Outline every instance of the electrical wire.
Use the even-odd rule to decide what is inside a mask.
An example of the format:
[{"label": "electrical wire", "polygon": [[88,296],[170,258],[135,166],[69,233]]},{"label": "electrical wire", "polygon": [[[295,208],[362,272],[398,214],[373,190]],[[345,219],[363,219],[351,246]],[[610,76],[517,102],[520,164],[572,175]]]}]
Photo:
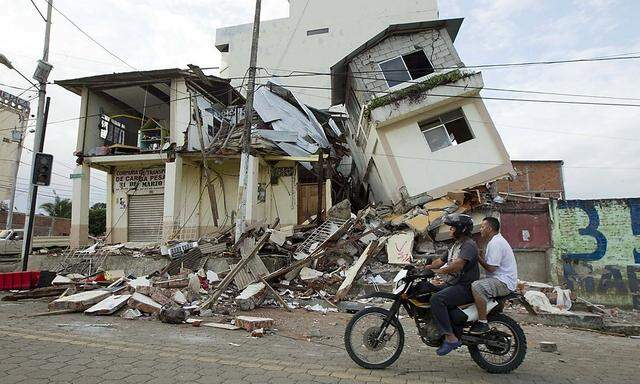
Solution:
[{"label": "electrical wire", "polygon": [[30,0],[37,12],[43,20],[45,22],[47,22],[47,20],[40,10],[39,9],[33,0]]}]

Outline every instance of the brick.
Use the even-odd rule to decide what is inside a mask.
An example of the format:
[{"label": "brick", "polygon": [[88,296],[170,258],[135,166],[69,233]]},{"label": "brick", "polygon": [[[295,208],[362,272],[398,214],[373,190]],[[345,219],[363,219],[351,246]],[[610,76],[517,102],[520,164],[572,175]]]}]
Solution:
[{"label": "brick", "polygon": [[246,316],[237,316],[235,319],[235,325],[236,325],[250,332],[254,330],[259,328],[268,329],[273,328],[274,319],[269,318],[265,318]]}]

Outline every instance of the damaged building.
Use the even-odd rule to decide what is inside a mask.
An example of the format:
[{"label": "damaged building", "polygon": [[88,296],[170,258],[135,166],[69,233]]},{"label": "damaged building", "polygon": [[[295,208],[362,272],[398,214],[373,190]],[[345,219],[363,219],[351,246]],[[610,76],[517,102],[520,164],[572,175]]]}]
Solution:
[{"label": "damaged building", "polygon": [[[195,66],[191,70],[171,69],[101,75],[55,82],[81,97],[76,155],[79,163],[74,173],[71,245],[75,248],[88,244],[89,195],[92,169],[106,172],[107,194],[106,243],[133,242],[156,242],[174,239],[194,239],[220,228],[233,226],[238,202],[238,181],[242,135],[244,127],[244,98],[228,81],[214,76],[206,76]],[[337,152],[331,144],[341,133],[328,114],[309,109],[284,88],[272,84],[257,91],[249,169],[247,219],[249,223],[280,221],[281,225],[299,224],[318,212],[318,205],[331,206],[331,180],[318,180],[320,159],[328,166]],[[207,173],[214,192],[208,190]]]},{"label": "damaged building", "polygon": [[515,174],[504,145],[479,94],[483,87],[482,74],[465,68],[453,44],[464,19],[450,19],[391,25],[371,38],[332,67],[332,105],[345,105],[347,116],[346,137],[353,159],[353,179],[360,196],[365,201],[394,203],[412,196],[428,195],[434,198],[442,197],[449,192],[488,183]]}]

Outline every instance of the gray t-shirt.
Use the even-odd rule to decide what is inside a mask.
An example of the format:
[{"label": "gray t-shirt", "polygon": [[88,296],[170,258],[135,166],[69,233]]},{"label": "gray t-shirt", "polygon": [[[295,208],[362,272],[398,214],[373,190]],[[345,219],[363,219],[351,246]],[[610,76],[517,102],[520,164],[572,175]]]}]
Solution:
[{"label": "gray t-shirt", "polygon": [[449,285],[469,285],[474,281],[479,280],[478,249],[477,245],[473,239],[467,237],[461,241],[456,241],[449,251],[447,255],[443,255],[442,259],[447,265],[460,258],[467,261],[466,262],[462,270],[455,273],[443,276],[443,280]]}]

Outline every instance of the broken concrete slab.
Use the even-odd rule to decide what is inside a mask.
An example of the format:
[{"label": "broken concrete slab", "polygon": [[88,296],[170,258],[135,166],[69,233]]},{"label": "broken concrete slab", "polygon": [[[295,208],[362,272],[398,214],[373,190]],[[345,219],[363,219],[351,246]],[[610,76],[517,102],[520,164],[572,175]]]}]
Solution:
[{"label": "broken concrete slab", "polygon": [[274,243],[280,246],[282,246],[286,243],[287,237],[287,235],[283,232],[276,230],[271,230],[271,235],[269,240]]},{"label": "broken concrete slab", "polygon": [[388,264],[404,265],[409,264],[413,261],[413,256],[412,254],[415,236],[414,231],[403,231],[395,234],[389,237],[386,244],[386,250],[388,257]]},{"label": "broken concrete slab", "polygon": [[52,281],[52,285],[60,285],[69,284],[73,282],[73,280],[67,276],[57,275]]},{"label": "broken concrete slab", "polygon": [[146,313],[159,313],[162,307],[160,304],[149,297],[136,292],[132,295],[128,301],[128,305],[131,307],[139,310]]},{"label": "broken concrete slab", "polygon": [[224,323],[202,323],[202,326],[207,327],[222,329],[229,330],[238,330],[242,329],[242,328],[236,325]]},{"label": "broken concrete slab", "polygon": [[84,311],[85,314],[94,315],[110,315],[114,313],[124,306],[128,300],[132,296],[129,294],[125,294],[121,295],[114,295],[110,296],[96,304],[92,306]]},{"label": "broken concrete slab", "polygon": [[255,317],[249,316],[237,316],[235,319],[236,326],[240,327],[250,332],[256,329],[262,328],[265,329],[269,329],[273,328],[274,320],[270,318]]},{"label": "broken concrete slab", "polygon": [[235,299],[236,305],[237,303],[241,310],[252,310],[261,302],[265,295],[266,284],[260,282],[256,282],[248,285]]},{"label": "broken concrete slab", "polygon": [[299,275],[300,279],[306,282],[309,281],[317,279],[323,276],[323,272],[318,271],[314,269],[307,267],[303,267],[300,271]]},{"label": "broken concrete slab", "polygon": [[49,304],[49,310],[71,310],[82,311],[105,299],[111,295],[111,291],[105,290],[93,290],[78,293],[60,298],[55,300]]}]

